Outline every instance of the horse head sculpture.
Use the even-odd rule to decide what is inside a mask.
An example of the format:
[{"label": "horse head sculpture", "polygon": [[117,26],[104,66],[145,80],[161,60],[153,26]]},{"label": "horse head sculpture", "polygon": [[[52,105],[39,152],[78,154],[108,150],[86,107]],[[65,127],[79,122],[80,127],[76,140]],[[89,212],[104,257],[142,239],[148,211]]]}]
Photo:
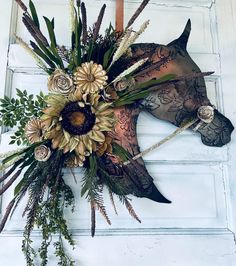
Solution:
[{"label": "horse head sculpture", "polygon": [[[179,127],[184,120],[189,118],[196,117],[199,107],[204,106],[212,106],[207,96],[205,81],[203,77],[197,77],[189,80],[184,80],[174,83],[167,83],[162,85],[156,90],[150,93],[149,96],[138,104],[117,108],[115,111],[118,121],[113,134],[114,140],[133,156],[140,152],[136,133],[136,125],[138,116],[142,110],[148,111],[157,118],[167,121]],[[136,44],[132,46],[133,63],[143,58],[149,58],[147,65],[152,65],[152,67],[144,67],[136,78],[137,83],[160,78],[168,74],[173,74],[177,76],[185,76],[201,72],[199,68],[190,57],[186,49],[189,36],[191,29],[191,22],[189,20],[181,36],[166,46],[164,45],[146,43]],[[110,155],[105,155],[102,159],[106,170],[110,175],[110,182],[116,184],[117,189],[115,193],[120,194],[120,189],[126,194],[132,194],[139,197],[145,197],[158,202],[167,203],[171,203],[159,191],[153,183],[153,179],[149,174],[141,158],[126,165],[121,165],[117,159]],[[200,124],[196,129],[200,133],[203,144],[210,146],[220,147],[228,143],[232,132],[234,128],[230,121],[218,111],[214,108],[214,117],[210,124]],[[195,123],[192,128],[196,128]]]}]

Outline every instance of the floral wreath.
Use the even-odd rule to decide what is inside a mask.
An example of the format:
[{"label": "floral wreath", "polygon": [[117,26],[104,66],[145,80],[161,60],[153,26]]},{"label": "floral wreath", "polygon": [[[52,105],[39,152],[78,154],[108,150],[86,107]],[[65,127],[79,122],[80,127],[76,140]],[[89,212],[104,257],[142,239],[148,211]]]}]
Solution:
[{"label": "floral wreath", "polygon": [[[29,10],[21,0],[15,0],[23,10],[23,22],[35,41],[30,41],[30,46],[16,35],[16,40],[35,60],[40,68],[48,74],[48,95],[41,94],[34,96],[17,89],[17,98],[4,97],[1,101],[1,125],[12,128],[17,127],[10,143],[24,146],[2,156],[1,171],[7,170],[0,179],[1,183],[9,179],[0,190],[0,196],[21,176],[22,178],[14,188],[14,197],[7,207],[6,212],[0,225],[0,231],[2,231],[8,219],[14,212],[22,198],[28,193],[28,200],[23,214],[27,217],[22,248],[28,265],[34,265],[34,259],[36,252],[32,245],[31,233],[35,225],[42,231],[42,242],[38,252],[41,259],[41,265],[46,265],[48,261],[48,248],[52,241],[52,235],[57,234],[59,239],[54,243],[55,253],[59,260],[59,265],[74,265],[74,261],[66,254],[63,244],[64,238],[74,247],[74,242],[64,217],[64,208],[69,207],[74,208],[74,196],[72,190],[64,181],[62,171],[64,167],[72,169],[76,167],[83,167],[84,171],[81,194],[87,198],[91,205],[91,234],[95,235],[95,209],[99,210],[109,224],[111,223],[105,209],[102,196],[103,186],[107,186],[110,194],[112,204],[115,208],[113,194],[117,194],[121,202],[125,204],[130,214],[136,219],[140,221],[132,206],[128,197],[121,189],[118,194],[114,183],[106,182],[108,174],[101,163],[101,159],[106,153],[119,159],[119,163],[128,164],[132,159],[128,151],[115,143],[112,132],[115,126],[117,119],[114,113],[114,108],[134,104],[143,99],[150,93],[149,87],[151,82],[137,83],[134,78],[146,63],[147,58],[142,58],[133,64],[129,63],[132,56],[130,47],[144,31],[148,27],[149,21],[145,22],[137,32],[130,28],[135,20],[142,11],[148,1],[144,2],[131,18],[124,32],[116,32],[111,25],[106,29],[104,37],[99,33],[106,5],[103,5],[96,22],[91,29],[87,27],[87,14],[85,4],[76,0],[76,7],[73,0],[69,0],[71,21],[71,47],[59,46],[54,33],[54,21],[44,17],[48,31],[50,40],[45,37],[41,31],[38,16],[33,2],[29,0]],[[163,82],[175,82],[175,75],[169,75],[157,80],[152,80],[151,85],[157,85]],[[98,170],[103,179],[98,178]],[[194,119],[188,126],[196,122]]]}]

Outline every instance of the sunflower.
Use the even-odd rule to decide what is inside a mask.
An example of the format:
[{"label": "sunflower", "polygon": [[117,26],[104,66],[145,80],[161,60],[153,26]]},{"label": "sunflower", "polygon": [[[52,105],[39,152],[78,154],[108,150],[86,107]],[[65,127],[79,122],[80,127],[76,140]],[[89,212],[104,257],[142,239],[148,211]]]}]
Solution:
[{"label": "sunflower", "polygon": [[105,133],[113,130],[115,122],[114,113],[110,103],[103,102],[99,101],[100,96],[97,94],[90,94],[86,96],[86,101],[84,100],[82,95],[78,89],[75,93],[69,95],[68,98],[62,95],[50,94],[46,100],[48,107],[42,111],[44,114],[41,118],[46,129],[44,137],[51,140],[53,149],[61,149],[65,153],[74,151],[79,161],[79,166],[83,166],[86,156],[89,156],[93,152],[97,151],[106,140]]}]

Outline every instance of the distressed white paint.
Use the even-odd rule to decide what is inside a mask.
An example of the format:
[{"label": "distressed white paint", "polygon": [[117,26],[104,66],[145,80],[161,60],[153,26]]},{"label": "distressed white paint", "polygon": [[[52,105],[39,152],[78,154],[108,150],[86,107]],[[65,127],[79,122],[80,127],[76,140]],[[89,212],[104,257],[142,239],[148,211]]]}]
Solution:
[{"label": "distressed white paint", "polygon": [[[107,226],[102,218],[98,218],[98,237],[92,240],[89,236],[89,207],[85,200],[81,200],[79,196],[80,185],[75,183],[69,172],[65,173],[66,182],[72,185],[76,196],[76,210],[73,215],[68,211],[67,215],[71,229],[75,236],[78,246],[72,255],[76,258],[76,265],[109,266],[127,265],[170,266],[174,265],[181,266],[234,266],[236,259],[234,235],[231,230],[235,231],[236,211],[235,206],[230,202],[236,202],[236,166],[235,161],[236,147],[235,132],[233,136],[233,140],[228,147],[220,148],[210,148],[203,145],[198,135],[191,132],[184,132],[181,136],[145,157],[148,169],[155,179],[156,184],[166,197],[174,202],[170,205],[159,204],[143,199],[133,199],[133,204],[142,221],[141,225],[129,217],[126,210],[117,201],[119,216],[114,215],[108,199],[105,200],[112,222],[112,227]],[[215,2],[210,0],[152,0],[135,25],[136,29],[144,19],[151,19],[150,27],[145,33],[140,41],[147,42],[167,43],[180,35],[188,18],[192,20],[192,31],[189,43],[190,54],[199,65],[203,71],[210,70],[216,71],[213,76],[206,79],[209,96],[214,104],[230,118],[236,126],[235,85],[236,39],[236,3],[232,0],[219,0]],[[10,48],[8,64],[10,69],[14,72],[8,93],[12,90],[13,96],[16,87],[33,92],[41,90],[46,91],[46,77],[20,49],[18,45],[12,44]],[[0,238],[0,245],[5,247],[0,249],[1,265],[25,265],[20,249],[21,234],[24,222],[21,217],[21,209],[19,209],[8,224],[4,233]],[[138,133],[141,149],[146,148],[174,130],[174,127],[162,121],[158,121],[147,114],[141,114],[138,123]],[[68,29],[68,18],[65,14],[67,0],[36,0],[41,15],[55,16],[58,39],[60,43],[68,44],[69,40]],[[86,0],[89,12],[89,23],[95,22],[97,13],[103,2],[107,2],[107,12],[105,21],[114,20],[114,1],[92,0]],[[126,22],[140,1],[130,0],[125,3],[126,10],[125,14]],[[28,41],[29,36],[18,19],[17,33]],[[3,211],[13,192],[12,187],[3,198]],[[1,150],[8,149],[9,134],[5,134],[3,138]],[[9,29],[5,28],[0,33],[1,39],[8,40]],[[4,3],[5,14],[10,14],[10,4]],[[1,49],[6,52],[8,44],[6,40]],[[49,266],[56,265],[55,261],[50,257]],[[81,174],[77,170],[78,183],[81,179]],[[1,81],[6,74],[1,70]],[[9,16],[3,20],[9,25]],[[36,243],[38,239],[38,233],[34,232]],[[2,53],[6,62],[6,54]]]},{"label": "distressed white paint", "polygon": [[9,42],[10,22],[11,12],[11,1],[5,1],[1,0],[0,2],[2,10],[5,12],[1,12],[0,21],[0,37],[1,35],[0,42],[0,52],[1,50],[0,57],[1,66],[0,71],[0,96],[3,96],[5,88],[6,76],[7,58],[8,54]]}]

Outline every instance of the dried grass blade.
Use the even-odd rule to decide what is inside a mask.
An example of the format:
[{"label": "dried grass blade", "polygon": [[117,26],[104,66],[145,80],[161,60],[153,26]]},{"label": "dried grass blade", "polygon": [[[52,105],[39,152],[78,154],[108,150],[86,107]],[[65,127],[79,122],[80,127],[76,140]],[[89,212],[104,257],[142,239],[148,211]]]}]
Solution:
[{"label": "dried grass blade", "polygon": [[133,208],[131,204],[127,198],[125,198],[124,201],[126,207],[129,212],[130,215],[140,223],[141,223],[141,221],[136,213]]}]

